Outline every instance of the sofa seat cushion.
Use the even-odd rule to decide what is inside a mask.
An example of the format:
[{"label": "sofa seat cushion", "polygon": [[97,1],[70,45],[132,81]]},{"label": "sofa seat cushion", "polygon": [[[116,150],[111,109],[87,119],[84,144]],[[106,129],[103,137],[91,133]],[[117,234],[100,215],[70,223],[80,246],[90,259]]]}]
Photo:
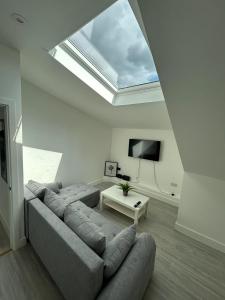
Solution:
[{"label": "sofa seat cushion", "polygon": [[76,201],[81,201],[83,202],[90,207],[94,207],[98,205],[100,196],[100,190],[93,186],[80,183],[76,184],[74,184],[67,187],[61,189],[59,193],[59,195],[65,199],[68,198],[72,198],[74,203]]},{"label": "sofa seat cushion", "polygon": [[112,240],[122,229],[122,227],[116,224],[111,222],[104,217],[102,215],[86,205],[80,201],[77,201],[72,204],[77,210],[82,212],[91,222],[98,226],[103,234],[106,238],[106,244]]},{"label": "sofa seat cushion", "polygon": [[100,228],[94,223],[84,214],[82,212],[75,202],[67,206],[64,213],[64,222],[91,248],[99,255],[100,255],[104,252],[106,244],[106,239]]},{"label": "sofa seat cushion", "polygon": [[108,279],[114,275],[119,268],[122,263],[127,256],[129,252],[135,241],[136,235],[136,225],[132,225],[124,229],[115,237],[109,242],[103,254],[104,266],[104,279]]}]

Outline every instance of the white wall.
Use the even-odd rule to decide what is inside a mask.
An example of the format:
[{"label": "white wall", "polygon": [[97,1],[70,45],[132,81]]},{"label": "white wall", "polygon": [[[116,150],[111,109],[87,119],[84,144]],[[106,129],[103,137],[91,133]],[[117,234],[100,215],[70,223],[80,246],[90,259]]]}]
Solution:
[{"label": "white wall", "polygon": [[[132,181],[137,181],[139,160],[134,158],[128,157],[128,146],[130,138],[159,140],[162,141],[161,147],[160,160],[159,162],[155,162],[157,179],[160,189],[164,192],[169,194],[174,193],[179,198],[182,185],[183,173],[183,169],[178,150],[172,130],[162,130],[140,129],[128,129],[114,128],[112,134],[111,159],[119,162],[121,169],[121,173],[131,176]],[[154,176],[153,161],[141,160],[139,183],[154,190],[158,191],[158,188],[155,183]],[[172,187],[170,183],[176,183],[178,187]]]},{"label": "white wall", "polygon": [[181,231],[207,244],[225,252],[225,233],[224,235],[225,221],[225,181],[192,173],[185,172],[184,177],[184,183],[182,193],[180,208],[179,210],[176,228]]},{"label": "white wall", "polygon": [[10,135],[12,174],[12,193],[11,193],[13,201],[13,219],[10,223],[10,204],[7,184],[0,178],[0,211],[3,221],[10,232],[11,242],[11,247],[16,248],[20,245],[20,241],[23,240],[24,233],[23,226],[23,184],[22,161],[22,146],[16,142],[17,127],[21,119],[21,87],[20,64],[19,52],[0,44],[0,103],[9,105],[10,115]]},{"label": "white wall", "polygon": [[[185,171],[225,180],[225,158],[224,154],[225,144],[224,134],[225,120],[225,91],[224,87],[225,67],[225,38],[225,1],[218,1],[217,5],[212,0],[190,0],[185,2],[177,0],[166,1],[162,0],[140,0],[139,2],[146,30],[157,69],[170,118],[179,149]],[[207,26],[210,18],[210,30]]]},{"label": "white wall", "polygon": [[60,180],[65,184],[69,184],[77,182],[90,182],[103,177],[104,169],[104,161],[109,159],[111,140],[111,129],[102,123],[66,104],[35,86],[28,82],[23,80],[22,85],[23,123],[24,166],[24,181],[27,182],[30,178],[42,182],[48,182],[56,180]]},{"label": "white wall", "polygon": [[178,229],[209,244],[209,238],[212,245],[218,248],[218,245],[224,244],[225,238],[224,230],[225,226],[225,195],[224,191],[225,171],[225,140],[224,136],[225,120],[225,93],[224,84],[225,70],[224,66],[225,62],[225,41],[224,37],[225,31],[225,1],[214,2],[209,0],[189,1],[140,0],[139,2],[147,35],[151,44],[151,48],[159,75],[169,114],[180,153],[185,172],[178,219]]}]

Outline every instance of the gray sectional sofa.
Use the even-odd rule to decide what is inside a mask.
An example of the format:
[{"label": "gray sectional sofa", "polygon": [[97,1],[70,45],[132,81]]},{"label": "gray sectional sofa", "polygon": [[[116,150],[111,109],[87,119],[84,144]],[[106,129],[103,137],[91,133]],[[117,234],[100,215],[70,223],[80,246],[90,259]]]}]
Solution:
[{"label": "gray sectional sofa", "polygon": [[[43,201],[36,197],[30,190],[25,187],[25,220],[26,236],[33,248],[40,258],[64,296],[66,300],[137,300],[142,299],[147,286],[151,279],[153,274],[156,248],[154,240],[149,234],[145,233],[137,235],[133,246],[115,274],[108,280],[104,280],[104,262],[103,258],[95,252],[51,210],[45,205]],[[73,203],[77,201],[82,201],[79,206],[85,216],[86,216],[101,229],[105,236],[108,244],[122,229],[120,226],[109,221],[95,210],[91,208],[98,204],[100,191],[93,187],[82,185],[74,185],[60,190],[60,194],[65,196],[65,200],[73,194]],[[66,204],[68,207],[68,200]]]}]

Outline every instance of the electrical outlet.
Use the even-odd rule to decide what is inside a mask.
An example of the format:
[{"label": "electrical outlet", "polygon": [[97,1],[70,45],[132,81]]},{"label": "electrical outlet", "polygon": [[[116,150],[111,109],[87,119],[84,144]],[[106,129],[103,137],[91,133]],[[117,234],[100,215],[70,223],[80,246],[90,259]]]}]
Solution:
[{"label": "electrical outlet", "polygon": [[176,183],[172,182],[171,183],[170,185],[173,187],[177,187],[178,185]]}]

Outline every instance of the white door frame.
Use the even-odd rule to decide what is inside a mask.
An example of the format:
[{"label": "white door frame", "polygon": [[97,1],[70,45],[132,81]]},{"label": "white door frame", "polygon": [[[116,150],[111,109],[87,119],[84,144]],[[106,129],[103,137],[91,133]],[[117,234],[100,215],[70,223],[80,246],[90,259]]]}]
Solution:
[{"label": "white door frame", "polygon": [[9,223],[10,231],[10,248],[14,250],[26,244],[26,240],[24,234],[23,203],[24,194],[23,189],[23,172],[22,149],[22,143],[17,143],[16,138],[20,128],[21,124],[21,107],[17,107],[17,103],[12,99],[4,98],[0,98],[0,104],[7,105],[8,109],[8,115],[9,137],[9,151],[8,155],[10,163],[9,170],[8,169],[9,174],[10,182],[8,182],[9,187],[11,187],[11,190],[9,190],[9,199],[10,219]]}]

